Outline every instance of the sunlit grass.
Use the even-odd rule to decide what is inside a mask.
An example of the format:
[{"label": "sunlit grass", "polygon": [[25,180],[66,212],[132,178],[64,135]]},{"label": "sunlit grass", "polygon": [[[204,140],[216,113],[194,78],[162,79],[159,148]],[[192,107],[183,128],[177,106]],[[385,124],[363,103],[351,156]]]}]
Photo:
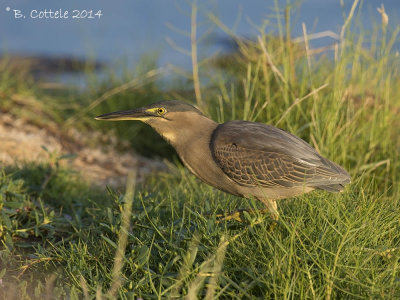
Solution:
[{"label": "sunlit grass", "polygon": [[[235,64],[218,68],[219,64],[197,69],[201,74],[195,76],[197,94],[209,115],[220,122],[235,119],[245,119],[272,124],[292,132],[307,141],[323,155],[343,165],[352,176],[352,182],[341,195],[321,191],[278,202],[281,218],[274,231],[269,232],[269,216],[247,216],[244,224],[234,221],[216,222],[215,214],[245,207],[262,207],[258,201],[241,199],[218,191],[200,182],[181,167],[173,167],[170,174],[156,174],[142,185],[128,188],[128,192],[109,189],[107,193],[89,188],[78,175],[58,167],[52,162],[48,165],[29,165],[4,171],[0,177],[0,225],[1,245],[0,298],[16,294],[21,298],[39,298],[44,295],[60,298],[143,298],[189,298],[272,298],[317,299],[400,298],[400,196],[399,127],[400,97],[398,56],[392,48],[398,28],[377,28],[371,39],[362,30],[356,35],[344,28],[341,42],[332,51],[332,59],[313,55],[307,42],[307,28],[303,27],[305,44],[298,44],[289,39],[291,29],[282,22],[279,37],[270,37],[261,33],[257,40],[245,42],[238,40],[239,50],[233,56]],[[82,116],[126,108],[117,104],[129,105],[131,95],[122,93],[114,96]],[[133,96],[140,102],[152,101],[159,92],[152,84],[148,100],[142,90]],[[208,76],[210,88],[201,85],[201,76]],[[183,99],[187,92],[169,93]],[[123,123],[117,132],[128,130]],[[132,213],[127,221],[126,207]],[[194,103],[197,97],[193,94],[190,99]]]}]

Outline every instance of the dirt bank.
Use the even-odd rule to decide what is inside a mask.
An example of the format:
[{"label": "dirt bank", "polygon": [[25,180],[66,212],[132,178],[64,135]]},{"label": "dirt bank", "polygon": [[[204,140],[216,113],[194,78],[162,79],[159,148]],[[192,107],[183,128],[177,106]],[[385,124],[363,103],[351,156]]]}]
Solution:
[{"label": "dirt bank", "polygon": [[[165,165],[159,160],[152,160],[141,156],[133,152],[125,153],[119,153],[115,151],[116,141],[111,137],[106,137],[96,132],[90,133],[80,133],[76,129],[60,130],[57,125],[52,123],[46,124],[46,127],[41,127],[22,119],[17,119],[12,114],[0,112],[0,165],[11,165],[16,163],[31,162],[43,162],[48,161],[50,156],[58,156],[66,154],[73,154],[74,157],[62,160],[61,163],[81,173],[83,177],[93,184],[98,185],[102,185],[119,186],[124,184],[129,170],[137,169],[138,179],[140,182],[145,176],[154,171],[165,169]],[[105,146],[101,148],[90,146],[95,140],[102,141]]]}]

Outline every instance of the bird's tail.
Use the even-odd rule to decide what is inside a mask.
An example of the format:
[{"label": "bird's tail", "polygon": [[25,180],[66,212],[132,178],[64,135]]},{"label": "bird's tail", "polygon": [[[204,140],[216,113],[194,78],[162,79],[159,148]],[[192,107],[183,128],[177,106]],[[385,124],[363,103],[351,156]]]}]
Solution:
[{"label": "bird's tail", "polygon": [[344,186],[348,183],[342,183],[344,184],[337,183],[339,184],[323,185],[315,186],[315,188],[328,191],[331,192],[340,192],[344,190]]},{"label": "bird's tail", "polygon": [[331,192],[339,192],[343,191],[345,186],[351,182],[351,178],[348,172],[343,168],[337,164],[327,159],[322,158],[324,163],[324,167],[321,167],[321,173],[325,171],[332,172],[329,175],[329,182],[321,182],[320,184],[316,184],[313,186],[317,189],[325,190]]}]

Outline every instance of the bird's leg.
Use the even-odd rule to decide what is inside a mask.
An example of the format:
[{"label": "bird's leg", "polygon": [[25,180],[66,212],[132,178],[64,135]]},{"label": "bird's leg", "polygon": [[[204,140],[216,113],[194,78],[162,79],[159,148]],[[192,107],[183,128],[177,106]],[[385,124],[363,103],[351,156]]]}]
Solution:
[{"label": "bird's leg", "polygon": [[269,212],[272,219],[273,220],[270,226],[269,227],[268,231],[273,231],[277,224],[277,222],[279,219],[279,213],[277,209],[277,202],[274,200],[269,200],[267,199],[262,202],[266,205],[265,211],[266,210]]}]

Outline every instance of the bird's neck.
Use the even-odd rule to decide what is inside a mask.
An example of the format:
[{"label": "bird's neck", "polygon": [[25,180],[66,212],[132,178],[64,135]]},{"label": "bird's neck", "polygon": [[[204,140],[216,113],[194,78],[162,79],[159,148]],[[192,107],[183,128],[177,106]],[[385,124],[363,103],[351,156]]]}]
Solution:
[{"label": "bird's neck", "polygon": [[[194,174],[207,183],[213,185],[213,183],[208,181],[207,173],[211,173],[220,172],[215,163],[210,149],[210,145],[212,134],[218,125],[216,122],[198,114],[195,118],[190,121],[180,130],[175,133],[175,135],[164,134],[164,138],[170,138],[169,143],[174,147],[185,166]],[[224,174],[218,174],[221,176]]]},{"label": "bird's neck", "polygon": [[170,127],[168,123],[163,124],[162,128],[153,127],[164,139],[174,147],[180,156],[184,156],[186,151],[192,149],[196,145],[204,144],[208,147],[211,137],[212,133],[218,125],[216,122],[202,115],[195,113],[189,113],[184,116],[180,119],[180,123],[179,127]]},{"label": "bird's neck", "polygon": [[[223,172],[220,167],[218,167],[213,157],[212,150],[210,146],[212,135],[219,124],[212,120],[202,115],[188,113],[179,120],[180,124],[179,128],[168,128],[167,122],[162,128],[153,127],[158,132],[174,147],[185,166],[194,174],[207,183],[215,187],[226,191],[225,187],[228,183],[225,181],[228,180],[226,176]],[[240,195],[233,190],[230,190],[226,192]]]}]

